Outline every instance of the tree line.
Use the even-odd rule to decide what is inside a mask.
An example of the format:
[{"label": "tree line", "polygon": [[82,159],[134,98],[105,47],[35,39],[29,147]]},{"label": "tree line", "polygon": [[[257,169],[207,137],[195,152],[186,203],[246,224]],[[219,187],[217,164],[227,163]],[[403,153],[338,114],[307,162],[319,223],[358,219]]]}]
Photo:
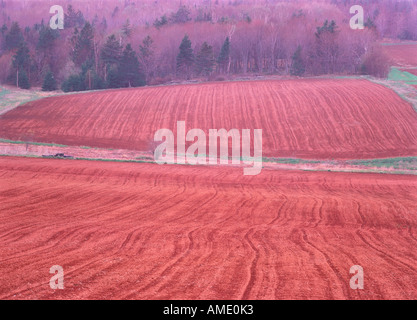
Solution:
[{"label": "tree line", "polygon": [[[352,31],[340,8],[342,4],[337,1],[318,10],[303,5],[301,9],[283,0],[286,6],[282,6],[279,13],[259,16],[251,11],[247,11],[238,16],[225,10],[221,17],[202,7],[190,8],[182,4],[170,14],[164,14],[151,22],[138,23],[133,20],[117,18],[120,14],[117,6],[110,17],[98,17],[86,18],[82,11],[69,5],[65,11],[65,30],[52,30],[44,20],[31,26],[21,27],[18,21],[11,21],[3,24],[0,30],[0,80],[24,88],[41,85],[44,90],[78,91],[111,88],[135,87],[150,84],[160,84],[176,79],[220,79],[225,76],[243,74],[271,74],[301,76],[327,74],[371,74],[384,77],[388,69],[388,62],[376,48],[375,44],[387,31],[387,26],[381,24],[383,11],[369,11],[364,30]],[[413,38],[411,19],[403,23],[404,32],[397,33],[405,39]],[[397,7],[397,10],[415,13],[415,7]],[[116,26],[114,21],[121,21]]]},{"label": "tree line", "polygon": [[[63,91],[79,91],[110,88],[136,87],[145,85],[145,76],[137,55],[131,44],[121,46],[114,35],[110,35],[98,54],[94,36],[94,28],[87,20],[81,30],[75,27],[72,35],[69,39],[69,48],[68,57],[78,72],[74,72],[62,81],[61,87]],[[50,28],[43,23],[34,27],[39,35],[34,54],[30,52],[25,36],[26,31],[22,31],[18,22],[13,22],[10,29],[3,28],[4,47],[6,51],[12,53],[12,62],[9,74],[7,76],[7,82],[23,89],[29,89],[32,83],[38,84],[42,81],[42,90],[51,91],[58,89],[58,84],[54,74],[57,69],[55,63],[59,58],[56,53],[57,40],[60,36],[60,32]],[[38,77],[43,73],[43,78]],[[39,73],[40,69],[45,71]]]}]

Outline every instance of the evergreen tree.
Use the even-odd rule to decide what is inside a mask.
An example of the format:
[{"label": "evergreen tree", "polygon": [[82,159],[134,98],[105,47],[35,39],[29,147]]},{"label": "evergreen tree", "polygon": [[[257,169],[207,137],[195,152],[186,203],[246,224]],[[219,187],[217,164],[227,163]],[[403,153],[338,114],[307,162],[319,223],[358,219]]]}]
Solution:
[{"label": "evergreen tree", "polygon": [[26,71],[30,71],[31,64],[31,60],[28,47],[25,42],[22,42],[19,48],[16,53],[13,57],[12,63],[13,69],[12,73],[9,77],[9,81],[10,81],[16,84],[16,86],[21,87],[21,80],[25,81],[25,76],[28,84],[29,82]]},{"label": "evergreen tree", "polygon": [[130,20],[128,18],[126,22],[122,27],[123,34],[127,37],[130,37],[132,33],[132,29],[130,24]]},{"label": "evergreen tree", "polygon": [[206,76],[210,75],[213,70],[214,62],[213,50],[212,46],[208,45],[207,42],[204,42],[199,53],[198,54],[197,53],[195,66],[197,75],[198,75],[202,74]]},{"label": "evergreen tree", "polygon": [[112,36],[109,36],[105,44],[101,50],[101,59],[106,66],[111,65],[118,64],[120,60],[122,51],[122,48],[116,38],[114,34],[110,35]]},{"label": "evergreen tree", "polygon": [[72,52],[71,53],[71,57],[75,65],[79,67],[88,60],[93,61],[94,59],[94,46],[93,42],[94,34],[93,28],[88,21],[84,26],[82,30],[78,33],[78,29],[75,29],[74,34],[71,41],[73,44]]},{"label": "evergreen tree", "polygon": [[107,28],[107,21],[105,17],[103,17],[101,24],[100,22],[100,27],[102,30],[106,30]]},{"label": "evergreen tree", "polygon": [[94,71],[93,70],[92,79],[92,89],[94,90],[105,89],[106,86],[104,80]]},{"label": "evergreen tree", "polygon": [[85,20],[83,15],[81,11],[79,10],[76,12],[73,8],[71,4],[67,6],[67,13],[65,13],[65,20],[64,18],[65,29],[70,28],[76,27],[80,28],[81,27],[85,24]]},{"label": "evergreen tree", "polygon": [[107,79],[106,84],[107,88],[120,88],[121,84],[120,86],[121,81],[119,77],[119,73],[118,68],[117,66],[114,66],[110,67],[107,73]]},{"label": "evergreen tree", "polygon": [[168,19],[166,15],[163,15],[160,20],[158,19],[156,19],[153,25],[158,29],[159,29],[163,26],[168,24]]},{"label": "evergreen tree", "polygon": [[221,71],[226,72],[228,67],[230,54],[230,42],[229,37],[227,37],[221,49],[221,51],[217,61]]},{"label": "evergreen tree", "polygon": [[43,52],[48,51],[52,51],[53,47],[54,49],[56,39],[59,38],[59,31],[57,30],[52,29],[43,25],[42,25],[40,29],[39,30],[39,37],[37,45],[37,49]]},{"label": "evergreen tree", "polygon": [[320,38],[321,35],[327,33],[335,33],[337,30],[337,26],[335,21],[333,19],[330,23],[328,22],[330,21],[326,20],[323,25],[322,27],[317,27],[316,37],[319,38]]},{"label": "evergreen tree", "polygon": [[201,7],[199,10],[198,8],[198,13],[196,19],[195,17],[195,22],[212,22],[212,14],[209,12],[204,12],[204,11]]},{"label": "evergreen tree", "polygon": [[5,44],[6,50],[11,50],[19,48],[19,47],[24,40],[22,32],[18,23],[19,22],[13,22],[11,27],[5,38]]},{"label": "evergreen tree", "polygon": [[71,52],[70,50],[69,57],[72,59],[70,60],[74,60],[75,54],[75,50],[79,36],[79,29],[75,27],[72,35],[69,40],[70,44]]},{"label": "evergreen tree", "polygon": [[85,87],[85,90],[92,90],[94,85],[93,82],[94,64],[92,60],[88,60],[82,64],[81,69],[80,77],[84,83]]},{"label": "evergreen tree", "polygon": [[364,24],[364,27],[371,29],[372,29],[376,30],[377,28],[373,20],[372,20],[369,16],[367,20]]},{"label": "evergreen tree", "polygon": [[39,30],[39,37],[38,41],[36,45],[36,53],[39,58],[38,60],[39,76],[46,70],[53,70],[58,72],[57,68],[56,59],[56,41],[59,37],[59,31],[46,27],[42,24]]},{"label": "evergreen tree", "polygon": [[49,71],[45,76],[42,87],[42,91],[55,91],[57,88],[57,84],[52,72]]},{"label": "evergreen tree", "polygon": [[120,62],[122,52],[122,48],[116,38],[114,34],[112,34],[112,35],[108,37],[106,42],[102,49],[101,50],[101,59],[103,63],[104,67],[104,76],[106,82],[107,80],[109,70],[113,67],[117,68]]},{"label": "evergreen tree", "polygon": [[30,66],[30,59],[29,48],[28,48],[26,43],[22,42],[19,47],[19,48],[16,53],[13,57],[13,59],[12,63],[14,68],[18,70],[22,69],[25,70],[29,70]]},{"label": "evergreen tree", "polygon": [[180,47],[180,51],[177,57],[177,73],[186,75],[187,79],[189,79],[191,75],[191,69],[193,65],[194,61],[194,57],[191,42],[188,36],[189,35],[185,35],[181,43]]},{"label": "evergreen tree", "polygon": [[305,64],[302,57],[302,47],[300,46],[298,46],[293,56],[292,57],[292,62],[290,72],[291,75],[298,76],[302,76],[305,72]]},{"label": "evergreen tree", "polygon": [[4,36],[8,29],[6,24],[3,24],[3,25],[0,30],[0,31],[2,34]]},{"label": "evergreen tree", "polygon": [[142,65],[145,75],[145,79],[148,83],[151,76],[151,71],[153,67],[154,63],[154,55],[153,42],[152,38],[148,35],[143,41],[141,45],[139,47],[139,59]]},{"label": "evergreen tree", "polygon": [[177,12],[172,14],[170,19],[172,23],[185,23],[192,20],[190,16],[190,11],[186,6],[182,5],[181,5],[178,10]]},{"label": "evergreen tree", "polygon": [[26,72],[23,69],[18,72],[18,84],[21,89],[30,89],[31,86],[30,85],[29,79]]},{"label": "evergreen tree", "polygon": [[128,44],[123,52],[123,55],[120,63],[119,72],[119,79],[121,87],[133,87],[144,86],[145,84],[144,74],[140,71],[140,65],[136,53],[132,48],[130,44]]},{"label": "evergreen tree", "polygon": [[86,89],[85,86],[84,79],[79,75],[72,75],[62,83],[61,89],[65,92],[83,91]]}]

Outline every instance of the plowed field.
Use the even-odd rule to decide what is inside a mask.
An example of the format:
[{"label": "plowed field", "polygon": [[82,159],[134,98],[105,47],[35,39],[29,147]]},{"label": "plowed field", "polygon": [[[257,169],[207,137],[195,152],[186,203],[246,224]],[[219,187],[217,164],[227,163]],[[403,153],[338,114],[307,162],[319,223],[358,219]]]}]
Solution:
[{"label": "plowed field", "polygon": [[417,69],[406,69],[405,71],[417,76]]},{"label": "plowed field", "polygon": [[[58,299],[81,298],[112,299],[116,298],[157,299],[344,299],[417,299],[417,182],[414,176],[273,171],[264,170],[259,176],[245,177],[239,168],[217,167],[161,166],[156,165],[13,158],[0,158],[0,251],[0,299]],[[354,265],[361,265],[365,271],[364,290],[352,290],[349,285],[350,277],[349,270]],[[49,268],[60,264],[64,269],[64,290],[51,291]]]},{"label": "plowed field", "polygon": [[107,91],[55,97],[29,103],[0,116],[0,137],[14,140],[58,143],[68,145],[150,151],[155,149],[154,135],[157,130],[167,128],[176,132],[176,121],[186,121],[187,130],[199,128],[208,133],[208,129],[263,129],[263,155],[269,157],[293,157],[309,159],[351,159],[417,156],[417,114],[410,106],[392,91],[380,85],[363,80],[342,79],[338,80],[312,79],[308,80],[262,81],[201,84]]},{"label": "plowed field", "polygon": [[393,65],[398,67],[417,66],[417,43],[410,43],[408,44],[404,43],[400,43],[394,44],[384,45],[381,47],[383,52],[390,58]]}]

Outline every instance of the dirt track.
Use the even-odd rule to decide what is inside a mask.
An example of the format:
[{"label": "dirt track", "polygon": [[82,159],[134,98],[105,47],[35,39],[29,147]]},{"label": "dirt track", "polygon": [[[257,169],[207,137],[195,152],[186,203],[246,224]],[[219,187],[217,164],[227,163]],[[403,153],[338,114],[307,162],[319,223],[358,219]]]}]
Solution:
[{"label": "dirt track", "polygon": [[176,131],[176,121],[186,120],[187,130],[199,128],[208,133],[208,129],[263,129],[263,154],[267,157],[292,157],[310,159],[354,159],[417,156],[417,115],[410,105],[393,92],[383,86],[364,80],[331,80],[315,79],[313,80],[259,81],[160,87],[125,90],[116,90],[48,98],[27,104],[0,116],[0,137],[14,140],[58,143],[67,145],[122,149],[152,152],[157,144],[153,141],[155,132],[159,129],[166,128]]},{"label": "dirt track", "polygon": [[[414,176],[267,171],[256,177],[244,177],[240,169],[211,167],[161,166],[156,165],[14,158],[0,158],[0,203],[0,242],[1,258],[0,299],[122,298],[133,299],[319,299],[327,298],[376,299],[417,299],[417,182]],[[49,267],[60,264],[65,270],[65,290],[52,291],[49,287]],[[350,266],[360,264],[365,270],[365,291],[354,291],[349,288]]]}]

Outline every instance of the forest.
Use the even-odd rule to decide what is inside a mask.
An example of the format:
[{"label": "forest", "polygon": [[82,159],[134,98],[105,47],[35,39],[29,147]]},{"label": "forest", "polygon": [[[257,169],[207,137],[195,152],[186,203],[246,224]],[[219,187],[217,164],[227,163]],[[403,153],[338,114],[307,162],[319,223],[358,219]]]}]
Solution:
[{"label": "forest", "polygon": [[[304,1],[272,0],[237,0],[233,1],[211,0],[178,1],[164,0],[83,0],[63,1],[59,2],[48,0],[0,0],[0,82],[25,88],[41,87],[46,91],[61,89],[66,92],[163,84],[179,80],[221,81],[236,76],[275,75],[290,76],[347,75],[367,74],[378,77],[385,77],[389,70],[389,60],[377,49],[380,41],[406,41],[417,40],[417,2],[413,0],[368,1],[364,0],[326,0]],[[65,12],[63,29],[51,29],[50,24],[50,6],[61,5]],[[364,9],[364,29],[353,30],[349,23],[352,16],[349,9],[354,5],[361,5]]]}]

